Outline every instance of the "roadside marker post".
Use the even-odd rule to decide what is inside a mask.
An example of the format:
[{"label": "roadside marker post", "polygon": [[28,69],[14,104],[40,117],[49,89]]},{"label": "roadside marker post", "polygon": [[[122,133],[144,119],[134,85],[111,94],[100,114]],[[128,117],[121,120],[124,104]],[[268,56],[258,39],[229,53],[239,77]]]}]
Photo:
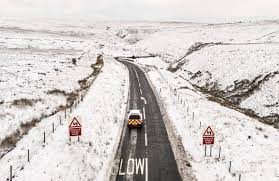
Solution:
[{"label": "roadside marker post", "polygon": [[229,173],[231,173],[231,167],[232,161],[230,161],[229,164]]},{"label": "roadside marker post", "polygon": [[12,176],[12,165],[10,165],[10,181],[12,181],[13,177]]},{"label": "roadside marker post", "polygon": [[221,155],[221,145],[219,149],[218,161],[220,161]]},{"label": "roadside marker post", "polygon": [[30,162],[30,150],[28,148],[27,155],[27,161]]},{"label": "roadside marker post", "polygon": [[46,141],[45,131],[43,134],[43,143],[47,142]]}]

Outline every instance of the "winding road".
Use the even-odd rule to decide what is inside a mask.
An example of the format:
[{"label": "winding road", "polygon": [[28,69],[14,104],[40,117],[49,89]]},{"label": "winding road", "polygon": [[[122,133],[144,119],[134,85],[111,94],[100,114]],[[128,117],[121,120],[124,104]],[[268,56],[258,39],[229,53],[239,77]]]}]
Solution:
[{"label": "winding road", "polygon": [[178,181],[182,180],[178,170],[177,164],[174,156],[160,109],[152,89],[143,71],[135,65],[126,61],[120,61],[129,69],[130,89],[128,109],[141,109],[146,123],[142,129],[134,129],[128,130],[126,120],[124,126],[121,139],[115,160],[115,170],[112,177],[112,180],[123,181],[129,181],[133,180],[138,181]]}]

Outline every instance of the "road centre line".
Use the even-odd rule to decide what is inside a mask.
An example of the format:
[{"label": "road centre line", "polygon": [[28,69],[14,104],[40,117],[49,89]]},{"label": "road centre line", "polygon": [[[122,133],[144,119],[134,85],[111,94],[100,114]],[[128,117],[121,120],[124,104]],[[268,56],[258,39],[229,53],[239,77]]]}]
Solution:
[{"label": "road centre line", "polygon": [[145,133],[145,146],[149,145],[148,144],[147,139],[147,133]]},{"label": "road centre line", "polygon": [[146,171],[145,175],[146,173],[145,177],[145,181],[148,181],[148,158],[146,158]]},{"label": "road centre line", "polygon": [[140,97],[142,98],[140,99],[144,101],[144,104],[147,104],[146,99],[144,97]]}]

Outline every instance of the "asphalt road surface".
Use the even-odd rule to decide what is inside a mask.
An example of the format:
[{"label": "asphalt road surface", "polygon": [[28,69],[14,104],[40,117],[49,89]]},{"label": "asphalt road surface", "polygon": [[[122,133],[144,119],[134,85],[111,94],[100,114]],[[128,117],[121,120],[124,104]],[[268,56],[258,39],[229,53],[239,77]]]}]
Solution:
[{"label": "asphalt road surface", "polygon": [[119,148],[118,153],[121,156],[114,162],[118,164],[114,178],[118,181],[132,180],[139,181],[180,181],[181,179],[168,137],[167,133],[159,107],[154,94],[143,71],[135,65],[128,62],[122,61],[123,64],[126,65],[129,70],[130,88],[129,109],[138,109],[142,110],[145,121],[144,127],[140,129],[128,129],[126,123],[123,130],[123,134]]}]

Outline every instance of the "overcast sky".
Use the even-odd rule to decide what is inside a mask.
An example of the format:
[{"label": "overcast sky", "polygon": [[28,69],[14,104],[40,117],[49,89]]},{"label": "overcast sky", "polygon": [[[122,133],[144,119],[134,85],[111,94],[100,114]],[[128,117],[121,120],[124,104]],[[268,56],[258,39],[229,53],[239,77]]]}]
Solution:
[{"label": "overcast sky", "polygon": [[252,19],[261,17],[273,19],[278,18],[279,20],[279,0],[0,0],[0,15],[2,18],[13,17],[22,17],[33,18],[38,17],[62,19],[69,19],[71,18],[89,20],[139,20],[162,21],[195,21],[220,20],[237,19],[241,18],[248,19]]}]

